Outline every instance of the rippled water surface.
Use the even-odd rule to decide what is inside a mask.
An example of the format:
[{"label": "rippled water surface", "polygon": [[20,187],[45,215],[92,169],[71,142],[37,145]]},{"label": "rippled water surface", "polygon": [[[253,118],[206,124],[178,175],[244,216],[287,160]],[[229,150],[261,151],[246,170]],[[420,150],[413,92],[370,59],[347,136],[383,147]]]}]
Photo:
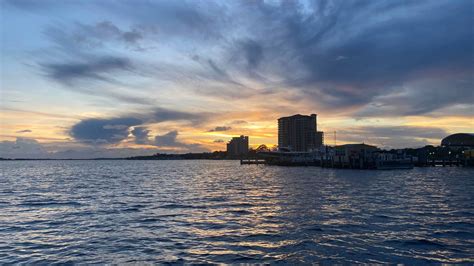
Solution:
[{"label": "rippled water surface", "polygon": [[340,170],[303,167],[240,166],[238,161],[13,161],[0,163],[0,263],[57,263],[146,262],[197,263],[216,262],[230,263],[275,262],[289,263],[388,262],[416,263],[437,262],[474,262],[474,169],[452,167],[389,171]]}]

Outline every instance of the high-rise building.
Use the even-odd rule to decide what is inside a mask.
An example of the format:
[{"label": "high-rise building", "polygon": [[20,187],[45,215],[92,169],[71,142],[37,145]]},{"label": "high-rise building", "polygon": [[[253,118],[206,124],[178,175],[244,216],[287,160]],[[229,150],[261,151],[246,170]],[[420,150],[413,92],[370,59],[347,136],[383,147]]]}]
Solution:
[{"label": "high-rise building", "polygon": [[233,137],[227,144],[227,155],[230,156],[240,156],[248,154],[249,148],[249,138],[250,137],[241,135],[240,137]]},{"label": "high-rise building", "polygon": [[303,152],[311,151],[318,148],[323,145],[323,132],[317,132],[317,114],[305,115],[298,114],[293,116],[278,118],[278,143],[279,149],[284,150]]},{"label": "high-rise building", "polygon": [[324,145],[324,132],[320,131],[317,131],[316,134],[316,147],[320,147]]}]

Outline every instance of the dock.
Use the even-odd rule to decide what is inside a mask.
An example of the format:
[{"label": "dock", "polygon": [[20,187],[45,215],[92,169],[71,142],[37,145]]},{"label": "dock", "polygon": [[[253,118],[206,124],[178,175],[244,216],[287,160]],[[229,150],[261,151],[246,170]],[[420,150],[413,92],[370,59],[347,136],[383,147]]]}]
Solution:
[{"label": "dock", "polygon": [[240,162],[241,165],[245,165],[256,164],[256,165],[261,164],[266,164],[266,161],[263,159],[241,159]]}]

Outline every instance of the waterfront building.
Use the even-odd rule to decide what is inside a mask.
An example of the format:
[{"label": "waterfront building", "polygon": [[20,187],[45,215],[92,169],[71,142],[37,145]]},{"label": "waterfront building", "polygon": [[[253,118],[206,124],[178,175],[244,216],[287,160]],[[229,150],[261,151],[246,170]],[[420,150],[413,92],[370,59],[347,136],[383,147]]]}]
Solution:
[{"label": "waterfront building", "polygon": [[324,132],[320,131],[317,131],[316,134],[316,147],[322,147],[324,144]]},{"label": "waterfront building", "polygon": [[466,133],[456,133],[458,134],[453,134],[446,137],[441,141],[441,146],[453,148],[474,148],[474,134]]},{"label": "waterfront building", "polygon": [[362,168],[366,168],[375,164],[374,152],[378,151],[377,147],[365,144],[349,144],[336,146],[334,149],[335,151],[333,159],[334,164],[338,167]]},{"label": "waterfront building", "polygon": [[279,149],[283,151],[306,152],[312,151],[317,149],[323,145],[323,132],[317,132],[317,114],[305,115],[298,114],[291,116],[278,118],[278,143]]},{"label": "waterfront building", "polygon": [[464,155],[463,162],[464,160],[463,165],[466,166],[474,167],[474,149],[470,149],[469,150],[465,150],[464,149],[463,154]]},{"label": "waterfront building", "polygon": [[238,157],[240,156],[247,155],[249,151],[249,138],[250,137],[241,135],[240,137],[233,137],[227,144],[227,155],[230,157]]}]

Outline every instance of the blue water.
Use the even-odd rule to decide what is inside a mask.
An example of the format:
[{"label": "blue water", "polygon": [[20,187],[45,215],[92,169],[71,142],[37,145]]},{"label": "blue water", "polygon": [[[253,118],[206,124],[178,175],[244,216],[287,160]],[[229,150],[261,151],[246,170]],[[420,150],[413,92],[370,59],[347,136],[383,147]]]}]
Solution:
[{"label": "blue water", "polygon": [[282,167],[247,165],[241,167],[237,161],[13,161],[0,163],[0,263],[144,263],[148,262],[191,263],[316,263],[390,262],[399,263],[455,262],[474,263],[474,169],[451,167],[441,168],[417,168],[412,170],[380,171],[322,169],[317,167]]}]

